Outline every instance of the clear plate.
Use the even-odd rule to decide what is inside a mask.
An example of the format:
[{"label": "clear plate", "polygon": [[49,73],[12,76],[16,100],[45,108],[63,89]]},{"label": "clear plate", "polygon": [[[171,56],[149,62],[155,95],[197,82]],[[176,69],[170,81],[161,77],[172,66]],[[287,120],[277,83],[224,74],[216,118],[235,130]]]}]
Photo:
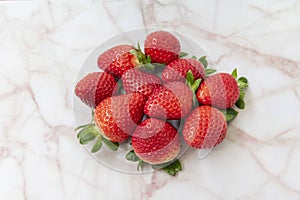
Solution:
[{"label": "clear plate", "polygon": [[[166,29],[156,28],[143,28],[122,33],[111,38],[98,46],[88,57],[83,64],[77,78],[77,82],[86,75],[92,72],[101,71],[97,66],[97,59],[100,54],[110,48],[120,44],[130,44],[136,47],[139,41],[142,51],[144,47],[143,44],[146,37],[149,33],[159,30],[167,31],[173,34],[180,42],[182,52],[187,52],[189,57],[194,55],[198,57],[207,56],[208,66],[209,68],[216,69],[216,65],[211,61],[205,50],[201,46],[191,39],[183,34]],[[132,149],[128,143],[121,143],[118,151],[115,152],[108,149],[104,144],[99,152],[91,153],[93,142],[89,144],[84,146],[84,147],[90,154],[93,157],[99,162],[108,167],[118,171],[129,173],[147,173],[155,171],[151,166],[147,166],[143,167],[143,170],[137,171],[137,163],[128,161],[125,157],[127,152]],[[90,122],[92,117],[90,108],[81,102],[79,98],[74,93],[73,98],[73,107],[75,122],[77,126]],[[199,151],[198,159],[203,159],[210,153],[212,149],[204,149],[200,150],[194,149],[195,151]],[[177,158],[180,158],[189,148],[181,137],[181,142],[182,148]],[[178,123],[170,122],[178,129],[183,123]]]}]

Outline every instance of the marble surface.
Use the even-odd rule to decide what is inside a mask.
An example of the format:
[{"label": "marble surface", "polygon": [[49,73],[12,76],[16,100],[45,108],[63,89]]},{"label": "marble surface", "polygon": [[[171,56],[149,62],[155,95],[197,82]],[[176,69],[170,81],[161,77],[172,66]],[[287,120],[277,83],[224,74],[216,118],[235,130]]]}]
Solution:
[{"label": "marble surface", "polygon": [[[267,200],[300,200],[300,44],[300,0],[235,1],[155,0],[114,0],[110,1],[86,0],[40,1],[0,1],[0,192],[0,200],[115,200],[182,199]],[[98,163],[77,142],[74,130],[75,125],[72,107],[72,91],[82,64],[93,49],[106,40],[119,33],[146,26],[163,27],[178,31],[190,37],[204,47],[214,62],[224,71],[230,71],[237,66],[241,75],[247,76],[250,82],[250,87],[246,96],[247,107],[229,127],[227,139],[203,160],[198,160],[196,152],[192,150],[182,158],[184,171],[175,177],[170,177],[162,172],[157,172],[144,175],[133,175],[117,172]]]}]

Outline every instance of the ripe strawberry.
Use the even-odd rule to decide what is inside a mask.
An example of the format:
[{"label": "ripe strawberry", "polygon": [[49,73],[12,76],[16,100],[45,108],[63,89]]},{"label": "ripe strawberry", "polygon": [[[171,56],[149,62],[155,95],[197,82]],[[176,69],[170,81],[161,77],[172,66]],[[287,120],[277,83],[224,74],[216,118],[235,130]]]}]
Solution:
[{"label": "ripe strawberry", "polygon": [[194,76],[195,80],[200,78],[203,79],[205,78],[205,71],[204,67],[198,60],[190,58],[181,58],[173,61],[168,64],[162,73],[162,79],[164,82],[173,81],[185,81],[187,73],[190,69]]},{"label": "ripe strawberry", "polygon": [[225,73],[220,73],[208,77],[208,78],[201,83],[196,93],[197,98],[200,103],[204,105],[210,105],[217,108],[222,109],[228,108],[233,106],[238,99],[240,94],[239,88],[237,82],[234,77],[229,74]]},{"label": "ripe strawberry", "polygon": [[159,87],[162,83],[159,77],[136,69],[132,69],[127,71],[126,71],[122,77],[123,86],[126,93],[139,92],[145,96],[145,98],[147,98],[151,95],[155,88]]},{"label": "ripe strawberry", "polygon": [[163,121],[153,118],[149,118],[145,120],[137,127],[132,136],[132,147],[137,156],[142,160],[148,163],[153,164],[159,164],[168,162],[173,160],[178,154],[181,148],[179,136],[176,129],[169,122]]},{"label": "ripe strawberry", "polygon": [[134,46],[128,45],[119,45],[109,49],[100,55],[99,55],[97,63],[99,68],[109,73],[118,78],[120,78],[125,71],[129,69],[131,69],[138,65],[138,58],[134,55],[129,52],[131,50],[135,50]]},{"label": "ripe strawberry", "polygon": [[166,64],[178,58],[180,54],[180,44],[176,37],[174,37],[171,33],[164,31],[157,31],[149,34],[146,38],[144,46],[145,54],[150,56],[153,63],[162,63]]},{"label": "ripe strawberry", "polygon": [[93,108],[94,108],[104,99],[113,95],[115,86],[116,86],[116,82],[113,76],[105,72],[95,72],[87,75],[76,84],[75,89],[75,94],[80,98],[82,102]]},{"label": "ripe strawberry", "polygon": [[188,116],[185,122],[183,130],[183,136],[186,143],[190,146],[194,148],[211,148],[217,145],[223,141],[226,135],[227,127],[226,119],[222,113],[218,109],[208,106],[201,106],[195,108]]},{"label": "ripe strawberry", "polygon": [[96,124],[103,134],[107,137],[113,142],[122,142],[129,138],[129,137],[136,127],[140,122],[143,116],[143,109],[145,102],[143,95],[138,93],[132,93],[116,96],[110,97],[104,100],[96,107],[94,115],[94,120]]},{"label": "ripe strawberry", "polygon": [[149,116],[164,119],[172,119],[170,120],[180,119],[185,116],[189,113],[192,107],[192,103],[193,95],[191,91],[187,85],[181,82],[170,82],[156,89],[146,102],[144,109],[144,113]]}]

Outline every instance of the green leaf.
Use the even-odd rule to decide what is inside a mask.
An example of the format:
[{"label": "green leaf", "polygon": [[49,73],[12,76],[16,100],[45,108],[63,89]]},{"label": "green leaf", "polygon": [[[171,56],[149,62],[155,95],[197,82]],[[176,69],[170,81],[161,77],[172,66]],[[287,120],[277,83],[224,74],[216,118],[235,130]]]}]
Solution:
[{"label": "green leaf", "polygon": [[240,77],[240,79],[239,77],[237,81],[240,88],[243,89],[248,87],[248,82],[247,78],[244,77]]},{"label": "green leaf", "polygon": [[137,170],[140,171],[143,167],[143,166],[147,164],[147,163],[140,159],[138,161]]},{"label": "green leaf", "polygon": [[205,69],[206,69],[208,65],[208,60],[207,62],[206,56],[202,56],[199,60],[201,62]]},{"label": "green leaf", "polygon": [[197,98],[194,92],[193,94],[193,107],[198,106],[199,106],[199,103]]},{"label": "green leaf", "polygon": [[156,69],[158,68],[165,69],[163,68],[167,65],[160,63],[152,63],[152,65],[154,65]]},{"label": "green leaf", "polygon": [[218,70],[214,69],[205,69],[206,76],[210,75],[216,72]]},{"label": "green leaf", "polygon": [[182,171],[182,167],[180,162],[177,158],[174,162],[167,166],[163,167],[163,171],[164,171],[169,174],[169,175],[174,176],[180,171]]},{"label": "green leaf", "polygon": [[195,59],[197,60],[197,57],[194,55],[190,58]]},{"label": "green leaf", "polygon": [[139,158],[134,151],[135,150],[133,150],[129,151],[126,155],[126,159],[129,161],[136,162],[140,160]]},{"label": "green leaf", "polygon": [[147,64],[151,63],[151,57],[149,55],[145,55],[142,51],[140,47],[139,41],[137,44],[137,48],[135,49],[130,50],[129,52],[137,57],[139,64]]},{"label": "green leaf", "polygon": [[155,68],[155,66],[154,65],[150,63],[147,63],[142,66],[145,67],[141,69],[146,69],[143,71],[149,72],[153,71]]},{"label": "green leaf", "polygon": [[[247,78],[243,77],[239,77],[237,81],[240,92],[240,94],[239,99],[242,100],[243,100],[245,95],[245,91],[248,87],[248,82]],[[245,107],[244,102],[239,102],[239,106],[241,104],[242,107]]]},{"label": "green leaf", "polygon": [[244,90],[244,89],[248,88],[248,83],[240,82],[238,80],[238,85],[240,89],[240,90]]},{"label": "green leaf", "polygon": [[185,57],[189,54],[186,52],[180,52],[180,57],[183,58],[181,57]]},{"label": "green leaf", "polygon": [[187,82],[190,87],[193,85],[194,81],[194,76],[191,70],[188,70],[186,77]]},{"label": "green leaf", "polygon": [[79,140],[80,144],[84,145],[87,144],[95,139],[98,135],[99,134],[97,130],[93,128],[86,128],[84,129],[83,129],[79,132],[77,136]]},{"label": "green leaf", "polygon": [[129,51],[129,52],[137,57],[139,57],[139,53],[135,50],[133,49]]},{"label": "green leaf", "polygon": [[220,111],[224,114],[224,115],[226,119],[227,122],[229,122],[236,118],[236,117],[238,114],[239,113],[235,110],[231,108],[229,108],[225,110]]},{"label": "green leaf", "polygon": [[92,124],[94,123],[90,123],[88,124],[82,125],[76,128],[75,131],[76,131],[83,128],[88,128],[96,125]]},{"label": "green leaf", "polygon": [[100,150],[102,146],[102,136],[98,136],[98,137],[91,151],[93,153],[94,153]]},{"label": "green leaf", "polygon": [[115,142],[113,142],[103,137],[102,139],[105,144],[109,149],[113,151],[117,151],[119,146],[119,144]]},{"label": "green leaf", "polygon": [[163,168],[163,170],[164,171],[168,174],[172,176],[175,176],[176,174],[175,169],[172,167],[167,167]]},{"label": "green leaf", "polygon": [[198,88],[201,82],[201,79],[197,79],[193,84],[191,88],[193,92],[194,93]]},{"label": "green leaf", "polygon": [[248,81],[246,77],[240,77],[239,79],[238,77],[238,82],[248,83]]},{"label": "green leaf", "polygon": [[240,94],[239,98],[242,99],[244,99],[245,93],[245,91],[244,90],[240,90]]},{"label": "green leaf", "polygon": [[126,159],[132,162],[137,162],[138,160],[137,170],[140,171],[143,167],[143,166],[147,164],[147,163],[142,160],[138,157],[134,151],[135,150],[133,150],[129,151],[126,155]]},{"label": "green leaf", "polygon": [[236,79],[238,75],[237,74],[237,69],[235,68],[231,74],[235,79]]},{"label": "green leaf", "polygon": [[152,61],[151,57],[148,55],[147,55],[146,59],[147,63],[151,63]]},{"label": "green leaf", "polygon": [[140,50],[141,50],[140,45],[138,40],[137,45],[137,49]]},{"label": "green leaf", "polygon": [[237,102],[235,104],[238,108],[243,109],[245,108],[245,104],[243,99],[239,98]]},{"label": "green leaf", "polygon": [[180,171],[182,171],[182,167],[180,162],[177,158],[175,161],[172,161],[168,163],[170,164],[166,163],[156,165],[152,165],[152,168],[155,170],[161,169],[167,173],[172,176],[174,176]]},{"label": "green leaf", "polygon": [[[93,122],[94,118],[94,110],[92,110],[92,115],[91,124]],[[93,125],[95,125],[94,122]]]}]

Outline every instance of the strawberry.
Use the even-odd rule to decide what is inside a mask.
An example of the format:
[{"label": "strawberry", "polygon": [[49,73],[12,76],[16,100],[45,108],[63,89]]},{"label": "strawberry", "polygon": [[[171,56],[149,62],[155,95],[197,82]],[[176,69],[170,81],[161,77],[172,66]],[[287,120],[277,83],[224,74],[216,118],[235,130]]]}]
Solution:
[{"label": "strawberry", "polygon": [[187,74],[187,73],[190,69],[195,79],[200,79],[198,78],[204,79],[205,77],[205,70],[203,65],[198,60],[191,58],[181,58],[173,61],[168,64],[162,73],[162,79],[164,82],[173,81],[185,81]]},{"label": "strawberry", "polygon": [[237,82],[233,76],[229,74],[225,73],[218,73],[220,74],[215,74],[210,76],[205,80],[201,83],[196,93],[197,98],[200,103],[204,105],[210,105],[217,108],[222,109],[229,108],[233,106],[239,98],[240,93],[239,88]]},{"label": "strawberry", "polygon": [[116,82],[113,76],[105,72],[95,72],[87,75],[76,84],[75,89],[75,94],[80,98],[82,102],[93,108],[94,108],[103,100],[108,97],[112,96],[115,91],[114,89],[116,85]]},{"label": "strawberry", "polygon": [[156,89],[146,102],[144,109],[144,113],[149,116],[164,119],[172,119],[170,120],[180,119],[187,115],[190,112],[192,105],[193,94],[187,85],[181,82],[170,82]]},{"label": "strawberry", "polygon": [[164,31],[157,31],[149,34],[146,38],[144,46],[145,54],[150,56],[153,63],[162,63],[166,64],[178,58],[180,54],[180,44],[177,38],[172,35],[171,33]]},{"label": "strawberry", "polygon": [[120,78],[125,71],[133,68],[139,64],[138,58],[129,51],[134,50],[136,49],[133,46],[129,45],[119,45],[105,51],[105,52],[100,55],[99,55],[97,63],[99,68],[111,74],[117,78]]},{"label": "strawberry", "polygon": [[143,95],[138,93],[132,93],[128,94],[125,94],[117,96],[110,97],[104,100],[96,107],[94,115],[94,120],[96,124],[103,134],[113,142],[122,142],[127,140],[136,127],[140,122],[143,116],[143,109],[145,102]]},{"label": "strawberry", "polygon": [[137,127],[132,136],[132,147],[137,156],[142,160],[150,164],[159,164],[168,162],[173,160],[178,154],[181,148],[179,136],[175,127],[168,122],[159,120],[154,118],[149,118],[145,120]]},{"label": "strawberry", "polygon": [[122,77],[123,86],[126,93],[139,92],[145,96],[145,98],[147,98],[151,95],[155,88],[159,87],[162,83],[159,77],[136,69],[132,69],[127,71],[126,71]]},{"label": "strawberry", "polygon": [[226,120],[222,112],[215,108],[208,106],[201,106],[195,108],[188,116],[185,122],[183,130],[183,136],[186,143],[190,146],[194,148],[211,148],[217,145],[223,141],[226,135],[227,125]]}]

